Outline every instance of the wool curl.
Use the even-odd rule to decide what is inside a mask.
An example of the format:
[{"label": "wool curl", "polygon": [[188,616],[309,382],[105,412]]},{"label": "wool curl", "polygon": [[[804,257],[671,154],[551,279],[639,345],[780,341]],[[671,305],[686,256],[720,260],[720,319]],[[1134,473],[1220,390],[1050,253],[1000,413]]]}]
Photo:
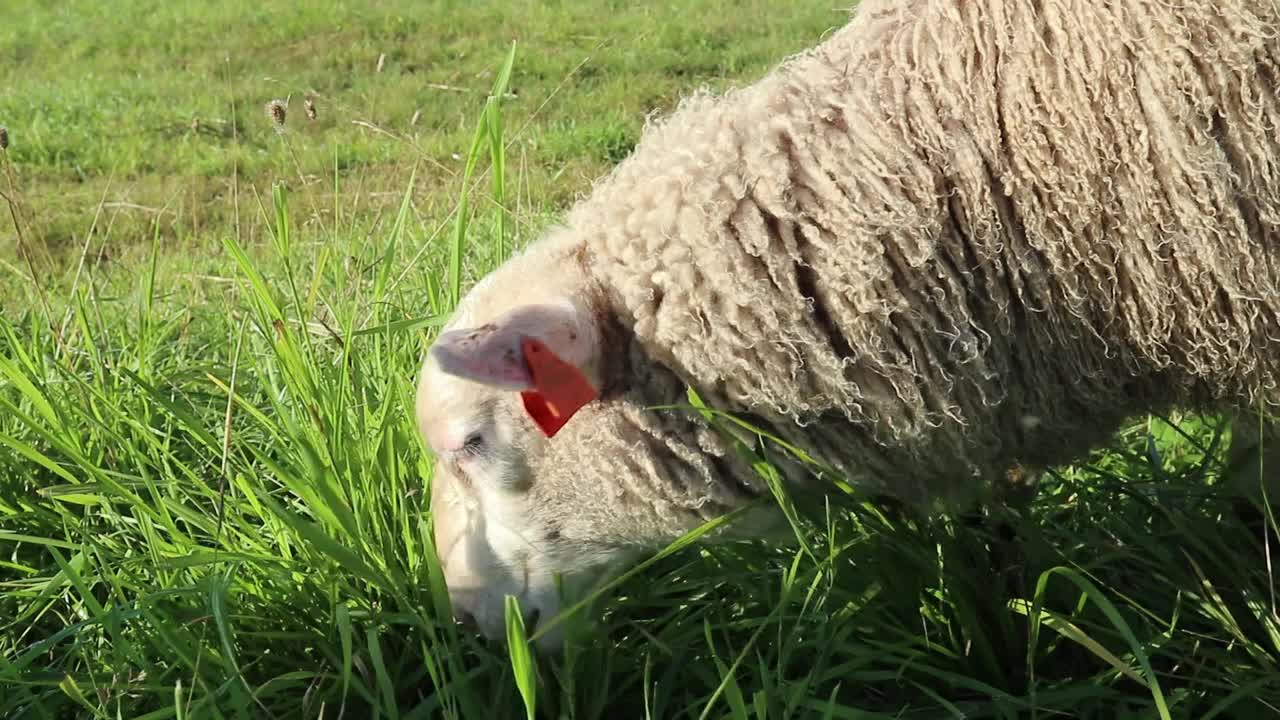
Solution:
[{"label": "wool curl", "polygon": [[570,211],[557,242],[581,243],[586,269],[632,350],[628,373],[670,373],[721,410],[748,415],[789,442],[836,465],[848,476],[908,498],[952,497],[1020,462],[1041,467],[1074,459],[1137,414],[1171,408],[1225,409],[1280,403],[1280,270],[1280,110],[1276,3],[1243,0],[1203,3],[994,0],[864,1],[846,25],[753,85],[718,96],[701,92],[646,128],[636,150]]}]

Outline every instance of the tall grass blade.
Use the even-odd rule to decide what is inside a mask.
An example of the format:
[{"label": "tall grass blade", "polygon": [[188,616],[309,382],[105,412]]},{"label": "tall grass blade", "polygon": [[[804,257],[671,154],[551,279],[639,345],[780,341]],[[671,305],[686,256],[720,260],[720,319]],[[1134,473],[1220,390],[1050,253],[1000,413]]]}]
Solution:
[{"label": "tall grass blade", "polygon": [[520,693],[525,705],[528,720],[533,720],[536,716],[536,690],[537,684],[536,671],[525,628],[523,615],[517,598],[508,594],[504,599],[504,604],[508,651],[512,670]]}]

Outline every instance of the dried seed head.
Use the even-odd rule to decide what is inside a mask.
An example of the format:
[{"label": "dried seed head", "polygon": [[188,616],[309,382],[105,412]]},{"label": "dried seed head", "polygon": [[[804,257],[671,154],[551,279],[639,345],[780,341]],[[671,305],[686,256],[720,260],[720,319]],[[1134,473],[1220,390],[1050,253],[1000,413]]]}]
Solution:
[{"label": "dried seed head", "polygon": [[7,150],[9,146],[9,136],[7,128],[3,126],[0,126],[0,150]]},{"label": "dried seed head", "polygon": [[308,119],[313,121],[317,119],[317,114],[313,99],[309,97],[305,99],[305,112]]},{"label": "dried seed head", "polygon": [[277,128],[282,129],[286,121],[286,106],[281,100],[273,100],[266,105],[266,112]]}]

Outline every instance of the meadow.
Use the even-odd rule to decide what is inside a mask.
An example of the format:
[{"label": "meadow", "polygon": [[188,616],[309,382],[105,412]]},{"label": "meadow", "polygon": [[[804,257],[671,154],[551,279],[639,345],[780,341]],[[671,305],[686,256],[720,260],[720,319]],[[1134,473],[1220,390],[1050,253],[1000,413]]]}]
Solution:
[{"label": "meadow", "polygon": [[0,704],[1,718],[968,718],[1137,717],[1254,718],[1280,715],[1280,627],[1273,570],[1275,521],[1249,516],[1216,490],[1229,431],[1211,416],[1138,417],[1108,445],[1073,466],[1052,468],[1027,508],[989,508],[987,517],[919,516],[842,493],[801,503],[796,546],[673,544],[600,593],[596,607],[567,618],[578,639],[560,657],[531,654],[516,621],[508,644],[484,642],[453,623],[431,540],[430,457],[413,424],[413,383],[424,350],[458,298],[478,277],[534,237],[633,147],[647,115],[670,110],[687,92],[748,83],[846,18],[838,3],[674,0],[659,4],[587,1],[314,3],[9,0],[0,12],[0,193]]}]

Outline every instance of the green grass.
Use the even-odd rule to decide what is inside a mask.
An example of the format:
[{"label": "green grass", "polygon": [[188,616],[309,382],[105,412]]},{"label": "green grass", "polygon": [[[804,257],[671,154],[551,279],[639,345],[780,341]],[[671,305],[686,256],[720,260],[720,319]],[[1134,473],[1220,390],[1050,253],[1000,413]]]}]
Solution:
[{"label": "green grass", "polygon": [[[954,517],[917,518],[835,494],[822,503],[799,497],[806,547],[677,545],[615,587],[586,645],[560,658],[530,656],[513,621],[511,649],[481,642],[450,623],[426,511],[429,459],[412,423],[412,383],[424,347],[460,292],[540,228],[633,144],[645,111],[667,108],[693,86],[746,82],[841,19],[826,3],[802,2],[763,21],[765,3],[594,4],[578,0],[538,4],[380,2],[291,11],[285,3],[174,4],[128,0],[109,12],[87,2],[18,2],[6,14],[0,124],[7,124],[31,268],[17,256],[14,224],[1,224],[0,405],[0,718],[392,717],[836,717],[1264,717],[1280,713],[1280,630],[1268,546],[1213,490],[1224,440],[1208,418],[1142,419],[1081,465],[1056,469],[1026,512],[1000,511],[1017,539]],[[262,104],[292,94],[286,133],[273,132]],[[486,100],[511,59],[510,90]],[[314,92],[320,119],[306,121],[301,99]]]}]

